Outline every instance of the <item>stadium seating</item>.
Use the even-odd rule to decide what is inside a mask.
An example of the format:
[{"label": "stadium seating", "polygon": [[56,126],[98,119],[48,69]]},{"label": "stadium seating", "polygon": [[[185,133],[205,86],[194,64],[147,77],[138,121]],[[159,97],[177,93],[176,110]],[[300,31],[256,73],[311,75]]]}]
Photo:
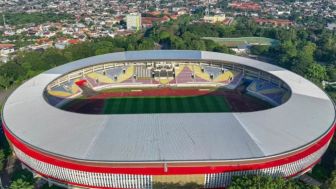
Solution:
[{"label": "stadium seating", "polygon": [[227,86],[226,84],[226,88],[230,89],[234,89],[238,87],[239,86],[241,82],[244,77],[244,74],[241,72],[237,72],[231,71],[233,74],[234,75],[233,78]]},{"label": "stadium seating", "polygon": [[282,102],[288,98],[284,98],[285,95],[288,96],[288,91],[285,89],[280,87],[276,84],[265,80],[260,79],[256,79],[247,87],[247,91],[251,94],[261,98],[268,101],[273,104],[278,105],[282,103],[284,103]]},{"label": "stadium seating", "polygon": [[193,72],[195,75],[195,81],[198,82],[211,81],[210,76],[211,75],[205,72],[202,72],[202,70],[201,66],[194,64],[196,65],[189,65],[188,68],[193,71]]},{"label": "stadium seating", "polygon": [[204,72],[208,73],[210,75],[212,74],[214,78],[217,78],[221,73],[222,75],[222,69],[218,67],[207,66],[203,66],[204,70]]},{"label": "stadium seating", "polygon": [[126,69],[125,73],[119,75],[119,77],[118,77],[116,82],[119,83],[129,83],[133,82],[132,76],[134,75],[135,71],[135,66],[133,65],[129,66]]},{"label": "stadium seating", "polygon": [[118,75],[122,74],[123,69],[124,69],[128,68],[123,66],[120,66],[116,67],[108,69],[105,71],[107,76],[108,76],[108,77],[113,79],[115,76],[120,76]]},{"label": "stadium seating", "polygon": [[113,79],[112,78],[102,74],[95,72],[93,72],[88,74],[87,73],[86,78],[94,79],[92,80],[98,81],[96,80],[100,81],[97,83],[103,83],[107,84],[109,83],[113,83]]},{"label": "stadium seating", "polygon": [[228,70],[224,71],[224,73],[222,73],[216,77],[214,77],[214,81],[216,82],[229,83],[233,80],[234,76],[233,72],[232,72]]},{"label": "stadium seating", "polygon": [[50,94],[54,96],[62,97],[64,98],[69,97],[80,92],[80,88],[74,83],[79,80],[71,80],[68,82],[62,84],[58,86],[53,87],[52,89],[48,91],[49,93]]},{"label": "stadium seating", "polygon": [[[164,84],[162,85],[171,84],[203,83],[212,82],[225,84],[225,87],[229,89],[235,89],[241,82],[244,77],[244,73],[213,66],[194,64],[181,64],[174,68],[175,74],[175,79],[171,76],[165,76],[158,78],[159,77],[152,78],[152,70],[142,65],[131,64],[126,66],[118,66],[109,68],[105,70],[100,70],[88,73],[82,78],[78,78],[53,87],[48,93],[52,95],[64,98],[72,96],[80,92],[82,90],[74,83],[80,79],[84,79],[88,82],[88,86],[98,91],[100,86],[119,84],[121,83],[126,84]],[[252,81],[246,90],[257,96],[268,99],[270,101],[274,104],[281,104],[288,96],[285,90],[279,87],[275,84],[264,80],[252,79]]]},{"label": "stadium seating", "polygon": [[170,81],[170,83],[176,83],[176,82],[180,83],[184,83],[193,82],[193,80],[191,76],[193,74],[191,69],[187,66],[180,66],[179,69],[175,69],[177,70],[179,70],[175,72],[176,76],[174,80]]}]

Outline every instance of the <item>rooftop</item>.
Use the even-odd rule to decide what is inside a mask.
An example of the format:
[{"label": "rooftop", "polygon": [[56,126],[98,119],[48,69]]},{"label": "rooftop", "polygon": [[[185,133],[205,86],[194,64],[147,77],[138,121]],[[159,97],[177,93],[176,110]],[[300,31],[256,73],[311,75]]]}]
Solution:
[{"label": "rooftop", "polygon": [[[272,157],[289,153],[295,150],[299,150],[317,140],[327,133],[334,122],[335,112],[333,103],[323,91],[309,81],[289,71],[273,65],[254,60],[236,56],[211,52],[197,51],[153,51],[121,52],[92,57],[72,62],[50,70],[39,75],[26,82],[15,90],[5,103],[3,114],[4,121],[9,131],[25,143],[44,152],[73,159],[92,161],[117,162],[206,161],[223,161]],[[89,115],[63,111],[48,104],[43,97],[43,91],[50,82],[71,71],[92,65],[115,61],[155,60],[213,60],[230,62],[254,67],[274,75],[288,84],[292,91],[292,95],[286,103],[271,109],[245,113],[234,112],[216,113],[182,113],[103,115]]]}]

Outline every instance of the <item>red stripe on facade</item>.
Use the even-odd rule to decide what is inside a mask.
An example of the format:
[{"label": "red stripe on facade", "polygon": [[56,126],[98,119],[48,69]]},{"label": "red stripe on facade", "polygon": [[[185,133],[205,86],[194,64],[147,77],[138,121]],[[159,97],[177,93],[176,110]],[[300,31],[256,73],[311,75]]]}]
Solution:
[{"label": "red stripe on facade", "polygon": [[164,166],[160,167],[146,167],[146,164],[144,162],[144,167],[140,168],[138,167],[134,168],[126,167],[128,168],[113,167],[113,165],[106,167],[92,166],[79,163],[61,159],[38,151],[35,149],[29,147],[20,141],[16,138],[9,132],[4,123],[3,126],[5,134],[12,144],[22,151],[22,152],[35,159],[53,165],[70,169],[84,171],[88,172],[105,173],[130,174],[153,175],[167,175],[190,174],[198,174],[219,173],[233,171],[253,170],[273,167],[293,162],[303,158],[315,152],[321,148],[328,143],[331,139],[334,133],[335,125],[330,129],[328,133],[319,140],[304,150],[288,157],[276,160],[270,161],[265,160],[265,162],[263,163],[246,164],[240,165],[238,164],[218,166],[209,166],[187,167],[188,163],[186,163],[186,167],[179,167],[171,165],[170,167],[168,163],[168,171],[165,173]]},{"label": "red stripe on facade", "polygon": [[[85,187],[87,188],[88,187],[91,189],[126,189],[124,188],[119,188],[103,187],[99,187],[82,184],[80,184],[73,182],[65,181],[51,176],[47,175],[35,170],[35,169],[32,168],[28,165],[22,161],[20,160],[25,166],[32,170],[36,173],[42,176],[42,177],[51,179],[61,183],[63,183],[74,186]],[[131,189],[133,188],[129,188],[127,189]]]},{"label": "red stripe on facade", "polygon": [[[65,181],[51,176],[47,175],[35,170],[28,165],[24,163],[25,166],[29,167],[29,169],[33,170],[38,174],[45,178],[48,178],[54,180],[58,182],[63,183],[74,186],[84,187],[88,187],[92,189],[125,189],[123,188],[119,188],[103,187],[89,186],[91,185],[80,184],[73,182]],[[317,164],[320,160],[319,158],[318,160],[302,170],[294,174],[287,177],[285,178],[290,178],[299,175],[301,173],[305,172],[310,169]],[[211,188],[214,189],[226,189],[223,187],[219,187],[221,188]],[[21,162],[23,162],[22,160]],[[130,187],[129,189],[131,189]]]}]

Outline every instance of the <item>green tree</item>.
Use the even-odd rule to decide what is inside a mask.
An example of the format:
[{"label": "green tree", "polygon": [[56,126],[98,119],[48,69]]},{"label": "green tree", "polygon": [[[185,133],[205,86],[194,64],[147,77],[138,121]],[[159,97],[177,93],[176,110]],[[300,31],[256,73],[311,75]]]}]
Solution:
[{"label": "green tree", "polygon": [[112,52],[114,48],[114,46],[113,42],[104,40],[100,41],[98,41],[94,43],[92,47],[94,52],[95,52],[95,55],[106,54]]},{"label": "green tree", "polygon": [[64,56],[60,50],[53,48],[49,48],[43,53],[41,58],[44,63],[48,64],[48,67],[54,67],[67,63],[69,60]]},{"label": "green tree", "polygon": [[246,188],[253,189],[314,189],[314,187],[308,186],[296,180],[287,180],[281,177],[273,178],[269,176],[254,176],[250,175],[252,176],[240,176],[234,177],[231,184],[228,188],[229,189],[248,189]]},{"label": "green tree", "polygon": [[327,72],[325,67],[321,65],[316,63],[313,63],[308,66],[307,73],[304,75],[308,78],[319,83],[320,82],[327,79]]},{"label": "green tree", "polygon": [[333,171],[330,177],[327,182],[327,184],[326,184],[328,189],[336,189],[336,170],[334,171]]},{"label": "green tree", "polygon": [[171,48],[174,49],[185,49],[186,47],[185,43],[183,39],[177,36],[173,36],[171,39]]},{"label": "green tree", "polygon": [[33,184],[26,181],[22,179],[16,179],[18,180],[14,180],[10,186],[10,189],[32,189],[34,188]]},{"label": "green tree", "polygon": [[0,88],[5,89],[7,89],[11,84],[11,80],[13,79],[0,75]]},{"label": "green tree", "polygon": [[3,79],[0,83],[0,87],[3,88],[7,88],[14,84],[18,83],[24,79],[26,72],[23,67],[18,64],[14,62],[9,62],[1,66],[0,67],[0,73],[1,79]]},{"label": "green tree", "polygon": [[326,70],[327,70],[328,79],[331,81],[336,81],[336,67],[332,66],[328,66]]},{"label": "green tree", "polygon": [[308,42],[307,43],[307,44],[303,46],[301,51],[299,51],[292,67],[291,68],[293,71],[303,76],[306,76],[312,66],[311,65],[315,63],[314,58],[314,53],[316,49],[316,45],[314,43]]},{"label": "green tree", "polygon": [[143,38],[145,39],[141,39],[139,42],[138,48],[136,49],[141,50],[149,50],[154,49],[155,45],[154,44],[154,40],[153,40],[149,38]]},{"label": "green tree", "polygon": [[165,31],[160,31],[159,36],[159,40],[161,41],[165,41],[170,39],[171,34],[169,32]]},{"label": "green tree", "polygon": [[289,41],[285,41],[280,45],[280,49],[278,50],[280,55],[279,56],[279,64],[284,67],[286,68],[290,68],[293,64],[293,60],[297,55],[298,52],[297,51],[296,46],[292,41],[288,40]]},{"label": "green tree", "polygon": [[0,149],[0,171],[2,171],[4,166],[4,162],[6,157],[3,149]]},{"label": "green tree", "polygon": [[262,55],[268,52],[270,47],[271,46],[265,45],[256,45],[252,46],[250,50],[252,54],[257,55]]},{"label": "green tree", "polygon": [[81,43],[74,45],[72,45],[64,49],[66,50],[63,51],[67,51],[70,52],[70,56],[66,57],[71,61],[80,59],[92,56],[96,55],[95,54],[95,52],[92,47],[92,43],[88,42],[84,42],[86,43]]}]

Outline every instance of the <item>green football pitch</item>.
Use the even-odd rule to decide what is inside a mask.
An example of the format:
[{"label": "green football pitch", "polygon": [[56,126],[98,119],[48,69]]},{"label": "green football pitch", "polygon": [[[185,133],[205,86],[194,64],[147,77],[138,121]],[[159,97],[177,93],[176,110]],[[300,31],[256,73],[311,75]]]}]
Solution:
[{"label": "green football pitch", "polygon": [[88,97],[81,97],[68,102],[59,108],[68,111],[80,113],[97,114],[135,114],[158,113],[203,113],[226,112],[244,112],[262,110],[272,107],[268,103],[240,92],[230,90],[220,89],[205,91],[200,91],[197,89],[175,89],[166,88],[162,89],[145,89],[135,92],[131,89],[115,90],[110,90]]},{"label": "green football pitch", "polygon": [[201,96],[179,97],[172,97],[168,96],[164,97],[142,97],[120,98],[114,98],[106,99],[104,103],[103,114],[126,114],[130,113],[134,114],[145,113],[185,113],[208,112],[229,112],[230,110],[229,106],[224,96],[203,95]]}]

